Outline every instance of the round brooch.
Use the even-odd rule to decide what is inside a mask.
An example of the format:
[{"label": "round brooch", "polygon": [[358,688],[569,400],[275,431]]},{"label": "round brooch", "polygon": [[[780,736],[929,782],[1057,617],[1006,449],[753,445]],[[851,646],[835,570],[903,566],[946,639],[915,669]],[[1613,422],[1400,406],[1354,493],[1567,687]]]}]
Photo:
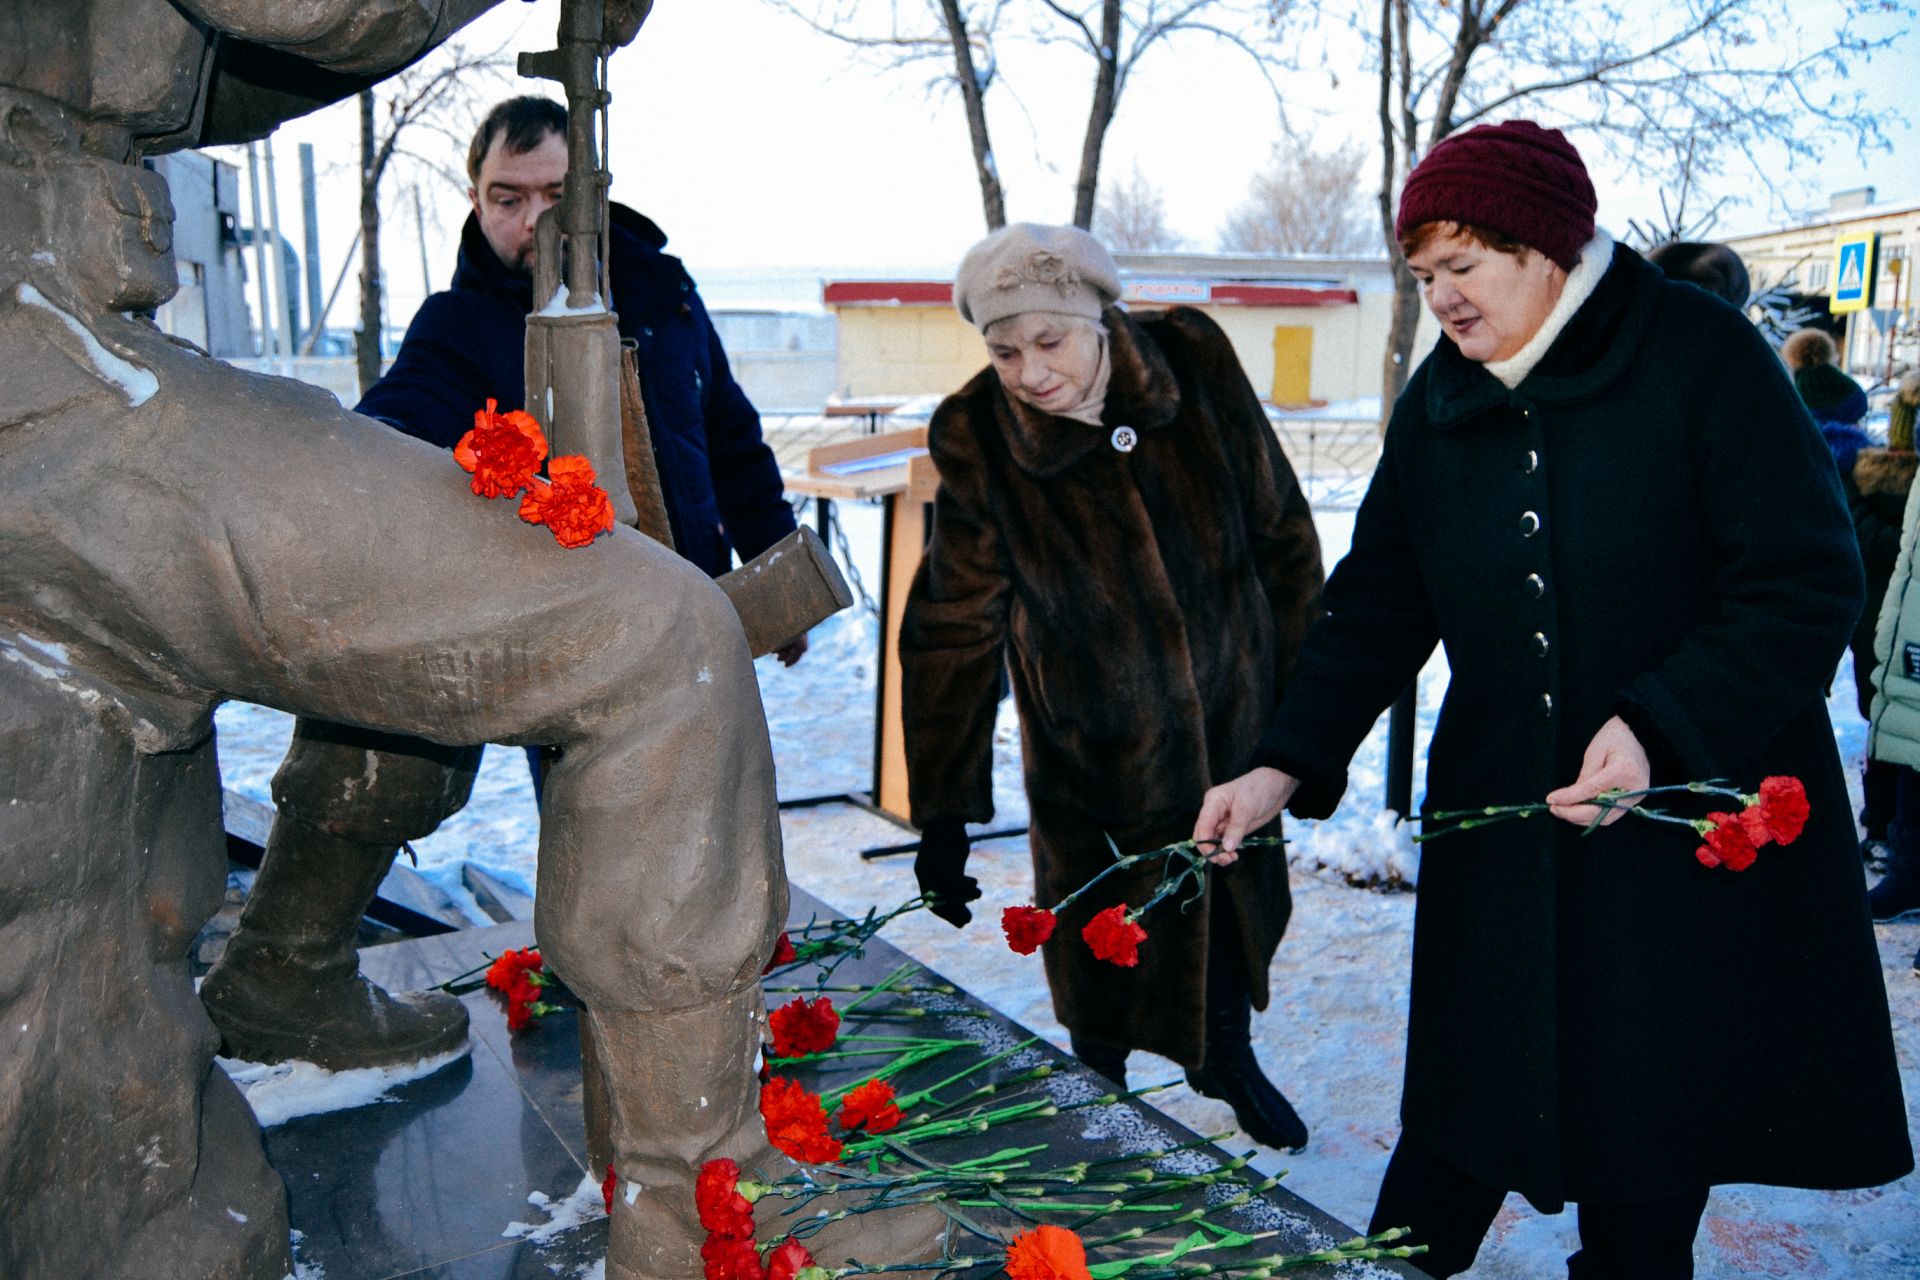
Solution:
[{"label": "round brooch", "polygon": [[1111,443],[1113,448],[1123,453],[1131,452],[1136,446],[1138,442],[1137,432],[1129,426],[1122,425],[1114,429],[1111,436]]}]

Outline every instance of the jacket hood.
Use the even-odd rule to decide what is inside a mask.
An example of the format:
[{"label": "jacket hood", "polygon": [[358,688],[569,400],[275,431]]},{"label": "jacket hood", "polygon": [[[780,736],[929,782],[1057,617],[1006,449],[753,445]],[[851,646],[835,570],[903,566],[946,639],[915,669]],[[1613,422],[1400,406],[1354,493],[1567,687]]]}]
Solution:
[{"label": "jacket hood", "polygon": [[1110,428],[1127,425],[1142,433],[1161,428],[1178,416],[1182,397],[1174,370],[1157,344],[1127,313],[1114,306],[1103,311],[1111,370],[1100,427],[1037,410],[1007,393],[991,369],[984,374],[991,382],[999,417],[1015,461],[1028,473],[1039,477],[1055,474],[1092,451],[1111,447]]},{"label": "jacket hood", "polygon": [[[452,287],[456,289],[478,289],[504,293],[531,309],[532,276],[512,270],[501,261],[479,228],[477,216],[470,211],[462,227],[461,242]],[[659,254],[667,242],[667,236],[651,219],[624,205],[614,202],[609,204],[613,245],[651,254]]]},{"label": "jacket hood", "polygon": [[1442,335],[1424,366],[1428,418],[1434,426],[1449,429],[1504,403],[1566,403],[1598,394],[1626,373],[1641,348],[1664,281],[1662,274],[1631,249],[1616,243],[1611,264],[1595,289],[1527,377],[1511,391],[1481,364],[1462,355],[1452,340]]}]

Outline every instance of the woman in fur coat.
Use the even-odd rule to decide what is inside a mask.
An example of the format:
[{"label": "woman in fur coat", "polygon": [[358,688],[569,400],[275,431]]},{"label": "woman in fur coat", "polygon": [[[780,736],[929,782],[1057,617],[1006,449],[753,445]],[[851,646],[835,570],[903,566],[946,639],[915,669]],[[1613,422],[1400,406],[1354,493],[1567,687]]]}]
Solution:
[{"label": "woman in fur coat", "polygon": [[[1545,800],[1553,814],[1466,830],[1424,846],[1417,898],[1400,1140],[1384,1174],[1373,1229],[1405,1225],[1430,1251],[1413,1262],[1435,1277],[1466,1270],[1511,1190],[1547,1213],[1577,1201],[1581,1249],[1567,1264],[1572,1280],[1685,1280],[1709,1187],[1740,1182],[1832,1189],[1878,1186],[1913,1169],[1906,1113],[1846,788],[1824,695],[1864,602],[1861,565],[1834,465],[1776,356],[1740,312],[1661,273],[1595,227],[1595,192],[1578,154],[1559,132],[1518,121],[1468,129],[1437,143],[1406,180],[1395,230],[1444,334],[1396,403],[1353,537],[1249,774],[1209,793],[1193,835],[1231,846],[1286,805],[1298,817],[1325,816],[1341,798],[1347,762],[1381,711],[1443,643],[1452,675],[1430,747],[1425,813]],[[1601,793],[1725,778],[1744,794],[1783,774],[1802,780],[1809,809],[1798,840],[1722,866],[1692,831],[1595,804]],[[1730,803],[1681,795],[1660,802],[1695,819]]]},{"label": "woman in fur coat", "polygon": [[[1248,767],[1266,712],[1318,607],[1323,570],[1310,510],[1259,401],[1219,326],[1191,308],[1138,318],[1117,307],[1118,273],[1106,250],[1079,228],[1014,224],[968,252],[954,287],[959,313],[982,330],[992,365],[939,406],[928,439],[941,478],[930,539],[901,628],[906,747],[913,818],[924,834],[916,869],[940,916],[962,926],[979,889],[965,873],[967,823],[991,818],[991,735],[1005,671],[1019,710],[1038,906],[1050,907],[1124,853],[1154,849],[1186,836],[1206,788]],[[1215,877],[1197,904],[1156,912],[1134,968],[1096,961],[1079,936],[1091,915],[1118,902],[1143,903],[1158,871],[1112,877],[1065,912],[1043,955],[1057,1014],[1084,1062],[1120,1081],[1129,1049],[1146,1049],[1182,1063],[1195,1090],[1230,1103],[1244,1132],[1269,1147],[1301,1148],[1308,1130],[1252,1057],[1249,1012],[1268,1003],[1267,971],[1290,914],[1286,860],[1276,848]]]}]

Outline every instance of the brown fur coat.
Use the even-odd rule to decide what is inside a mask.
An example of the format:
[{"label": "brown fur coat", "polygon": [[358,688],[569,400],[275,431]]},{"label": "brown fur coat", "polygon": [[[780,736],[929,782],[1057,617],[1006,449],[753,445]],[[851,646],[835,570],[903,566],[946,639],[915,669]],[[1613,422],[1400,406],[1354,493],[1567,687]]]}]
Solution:
[{"label": "brown fur coat", "polygon": [[[929,545],[912,589],[901,632],[909,786],[915,820],[990,818],[991,729],[1006,666],[1020,714],[1038,904],[1049,907],[1112,860],[1106,837],[1129,853],[1187,837],[1204,790],[1245,770],[1307,625],[1318,613],[1322,574],[1319,544],[1307,503],[1224,333],[1201,312],[1181,308],[1145,319],[1107,311],[1112,372],[1101,427],[1051,416],[1012,400],[989,368],[938,408],[929,441],[942,481]],[[1143,903],[1159,873],[1112,879],[1068,912],[1043,954],[1060,1021],[1077,1034],[1199,1063],[1209,911],[1163,904],[1143,922],[1150,935],[1134,970],[1093,960],[1078,933],[1093,913],[1120,900]],[[1230,896],[1255,1005],[1266,1006],[1266,972],[1291,912],[1284,857],[1258,850],[1213,879]],[[1124,424],[1139,435],[1131,453],[1115,448],[1111,433]]]}]

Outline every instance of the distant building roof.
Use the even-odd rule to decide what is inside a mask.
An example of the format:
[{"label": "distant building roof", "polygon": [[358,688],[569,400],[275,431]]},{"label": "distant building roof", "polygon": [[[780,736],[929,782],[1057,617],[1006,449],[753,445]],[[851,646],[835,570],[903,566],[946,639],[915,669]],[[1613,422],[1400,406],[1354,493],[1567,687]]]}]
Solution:
[{"label": "distant building roof", "polygon": [[[1144,276],[1130,273],[1123,275],[1124,300],[1152,304],[1224,305],[1278,307],[1310,307],[1352,305],[1359,301],[1356,289],[1327,282],[1217,279],[1198,274],[1156,274]],[[952,306],[951,281],[909,280],[827,281],[822,298],[828,307],[867,306],[887,307]]]},{"label": "distant building roof", "polygon": [[1723,243],[1737,246],[1743,242],[1796,232],[1810,231],[1860,222],[1874,221],[1906,214],[1920,212],[1920,200],[1910,199],[1902,201],[1889,201],[1846,208],[1830,209],[1803,221],[1725,237]]}]

